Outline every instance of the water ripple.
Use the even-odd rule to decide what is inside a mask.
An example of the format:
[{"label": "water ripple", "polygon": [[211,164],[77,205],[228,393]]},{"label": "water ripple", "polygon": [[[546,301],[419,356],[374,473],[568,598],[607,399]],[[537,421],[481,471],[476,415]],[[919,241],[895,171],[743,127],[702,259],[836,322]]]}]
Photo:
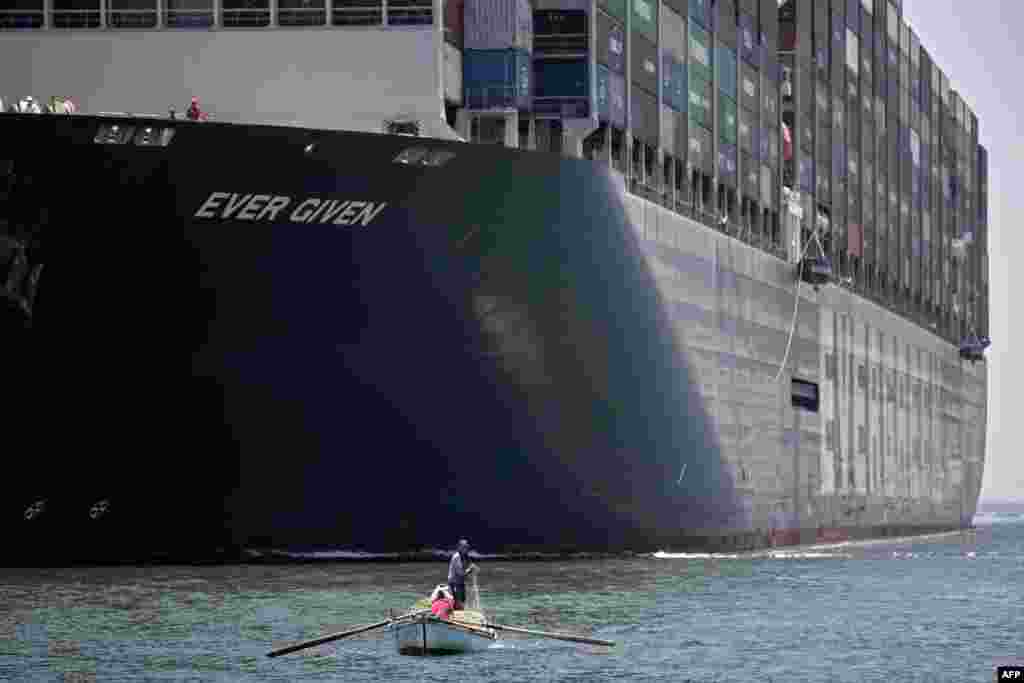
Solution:
[{"label": "water ripple", "polygon": [[381,619],[388,608],[404,609],[445,578],[445,562],[32,570],[0,570],[0,679],[22,682],[64,680],[342,681],[450,681],[456,668],[460,679],[490,681],[718,681],[747,680],[784,682],[921,680],[936,681],[990,680],[994,662],[1024,656],[1019,624],[1024,623],[1024,524],[1000,523],[973,534],[737,554],[669,555],[624,559],[528,562],[480,561],[483,605],[495,622],[616,639],[614,649],[510,635],[480,655],[449,658],[414,658],[397,656],[385,632],[370,633],[273,660],[264,656],[271,648]]}]

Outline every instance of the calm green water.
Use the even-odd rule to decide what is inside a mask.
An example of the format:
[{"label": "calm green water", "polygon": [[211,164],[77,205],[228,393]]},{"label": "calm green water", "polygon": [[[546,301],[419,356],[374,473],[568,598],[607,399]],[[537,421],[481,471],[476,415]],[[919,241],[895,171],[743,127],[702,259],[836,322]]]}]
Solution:
[{"label": "calm green water", "polygon": [[264,654],[281,645],[381,619],[388,608],[405,608],[445,578],[446,563],[65,569],[61,570],[0,570],[0,681],[140,681],[151,680],[258,681],[336,680],[341,681],[549,681],[654,680],[677,681],[991,681],[994,663],[1024,663],[1024,518],[980,519],[977,533],[898,543],[888,542],[743,557],[668,557],[585,562],[481,562],[481,604],[497,623],[584,633],[619,641],[612,649],[548,640],[509,638],[482,654],[434,658],[399,657],[384,630],[271,660]]}]

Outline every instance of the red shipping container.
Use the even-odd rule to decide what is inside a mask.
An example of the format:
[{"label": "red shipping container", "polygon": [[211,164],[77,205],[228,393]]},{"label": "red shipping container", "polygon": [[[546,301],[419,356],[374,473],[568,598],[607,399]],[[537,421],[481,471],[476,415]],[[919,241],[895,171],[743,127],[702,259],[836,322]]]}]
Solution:
[{"label": "red shipping container", "polygon": [[444,32],[445,40],[455,46],[461,48],[463,47],[464,24],[464,8],[465,0],[445,0],[444,9]]},{"label": "red shipping container", "polygon": [[791,24],[786,24],[780,27],[780,50],[785,51],[791,51],[796,49],[797,39],[797,32],[795,27]]},{"label": "red shipping container", "polygon": [[863,252],[862,245],[862,232],[860,224],[849,224],[848,228],[847,251],[850,256],[854,256],[861,257]]}]

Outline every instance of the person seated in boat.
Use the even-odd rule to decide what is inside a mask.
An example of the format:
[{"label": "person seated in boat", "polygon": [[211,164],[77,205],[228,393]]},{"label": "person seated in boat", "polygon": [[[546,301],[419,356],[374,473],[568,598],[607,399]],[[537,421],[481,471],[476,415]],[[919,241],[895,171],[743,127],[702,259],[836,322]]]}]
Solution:
[{"label": "person seated in boat", "polygon": [[455,610],[464,609],[466,596],[466,578],[477,570],[476,564],[470,564],[469,553],[470,546],[467,540],[463,539],[458,542],[457,549],[450,559],[448,578],[448,585],[455,600]]},{"label": "person seated in boat", "polygon": [[437,586],[431,595],[430,600],[432,613],[442,619],[447,619],[455,607],[455,602],[453,597],[447,586],[442,584]]}]

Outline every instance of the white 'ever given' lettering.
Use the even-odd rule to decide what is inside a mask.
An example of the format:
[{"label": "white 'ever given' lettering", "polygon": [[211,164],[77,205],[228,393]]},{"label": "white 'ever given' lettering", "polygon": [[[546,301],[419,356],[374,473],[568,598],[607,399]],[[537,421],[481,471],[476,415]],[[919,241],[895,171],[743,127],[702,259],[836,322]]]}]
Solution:
[{"label": "white 'ever given' lettering", "polygon": [[385,209],[387,202],[325,199],[310,197],[295,202],[290,196],[212,192],[195,213],[194,218],[232,220],[251,222],[273,222],[281,220],[295,223],[310,224],[330,224],[342,226],[367,226]]}]

